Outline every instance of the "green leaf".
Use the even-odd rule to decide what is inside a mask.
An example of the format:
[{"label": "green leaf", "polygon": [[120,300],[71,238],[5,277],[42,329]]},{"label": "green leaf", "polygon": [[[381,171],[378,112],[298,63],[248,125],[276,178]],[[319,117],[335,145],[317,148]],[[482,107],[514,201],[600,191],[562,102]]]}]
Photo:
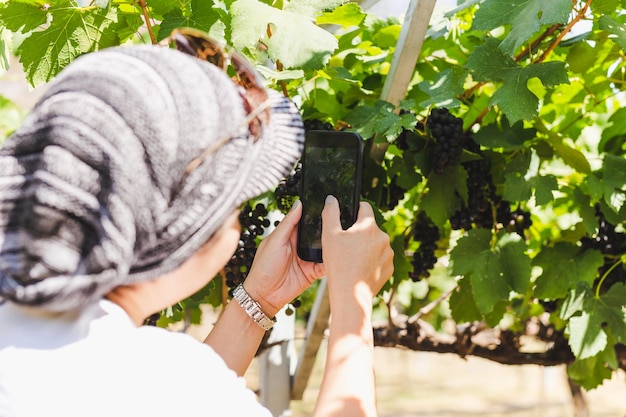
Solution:
[{"label": "green leaf", "polygon": [[508,201],[514,202],[525,201],[529,200],[532,196],[532,191],[531,184],[524,178],[523,174],[517,172],[505,174],[505,179],[503,191],[503,198]]},{"label": "green leaf", "polygon": [[462,167],[457,165],[449,168],[441,174],[437,174],[433,173],[428,179],[426,191],[422,197],[421,207],[433,221],[436,225],[441,226],[461,207],[461,201],[458,195],[467,197],[467,173]]},{"label": "green leaf", "polygon": [[576,73],[585,73],[597,63],[598,55],[596,50],[586,42],[577,42],[571,47],[567,57],[567,62],[570,70]]},{"label": "green leaf", "polygon": [[565,297],[570,289],[576,288],[579,282],[585,282],[591,286],[598,274],[598,268],[605,262],[602,254],[596,250],[582,250],[572,243],[558,242],[552,247],[546,247],[534,258],[533,265],[540,266],[543,270],[541,275],[537,278],[535,291],[537,298],[548,299],[556,299]]},{"label": "green leaf", "polygon": [[608,337],[604,327],[608,327],[617,338],[618,343],[626,338],[626,313],[623,307],[626,300],[626,286],[619,284],[615,284],[606,293],[598,298],[594,297],[587,298],[584,302],[581,315],[570,318],[567,327],[567,331],[569,335],[569,344],[575,356],[580,359],[585,359],[596,355],[606,348]]},{"label": "green leaf", "polygon": [[615,12],[620,6],[620,0],[594,0],[591,4],[591,8],[595,13],[600,14],[609,14]]},{"label": "green leaf", "polygon": [[609,16],[605,15],[598,20],[599,29],[608,31],[612,35],[611,37],[622,49],[626,50],[626,27]]},{"label": "green leaf", "polygon": [[484,126],[472,136],[475,141],[481,145],[494,149],[501,148],[506,151],[518,150],[528,146],[527,142],[536,138],[537,132],[535,128],[525,128],[523,122],[519,122],[511,126],[508,119],[504,118],[500,127],[496,124],[491,124]]},{"label": "green leaf", "polygon": [[605,366],[605,362],[602,357],[595,356],[585,359],[576,359],[567,369],[568,376],[574,381],[586,389],[591,390],[600,386],[606,380],[610,379],[613,371]]},{"label": "green leaf", "polygon": [[322,12],[332,10],[348,1],[346,0],[291,0],[284,9],[284,10],[312,18],[314,18]]},{"label": "green leaf", "polygon": [[54,16],[50,25],[46,30],[34,32],[22,42],[18,50],[28,80],[33,86],[37,86],[50,80],[79,55],[107,47],[120,44],[117,34],[118,13],[117,9],[83,8],[75,7],[68,1],[62,1],[51,7],[49,11]]},{"label": "green leaf", "polygon": [[534,190],[535,199],[537,205],[544,205],[554,200],[554,196],[553,192],[558,190],[558,186],[557,179],[554,175],[548,175],[542,176],[538,175],[529,179],[529,184]]},{"label": "green leaf", "polygon": [[572,8],[572,0],[485,0],[477,11],[471,29],[480,30],[491,30],[507,24],[511,24],[511,30],[499,47],[506,53],[512,56],[517,48],[530,39],[532,35],[538,31],[542,25],[548,25],[558,23],[566,23]]},{"label": "green leaf", "polygon": [[519,66],[509,57],[503,54],[497,45],[497,41],[492,39],[487,41],[473,52],[468,59],[467,66],[477,81],[503,81],[502,87],[498,88],[491,98],[490,104],[499,106],[513,125],[520,120],[530,120],[538,114],[539,99],[528,87],[529,80],[537,77],[546,88],[569,82],[564,62],[551,62],[532,64],[525,67]]},{"label": "green leaf", "polygon": [[395,112],[395,106],[385,101],[379,100],[373,105],[364,105],[356,107],[352,112],[345,116],[345,121],[351,125],[355,126],[355,130],[364,138],[368,138],[376,136],[377,140],[383,140],[389,142],[395,139],[405,129],[412,130],[416,123],[415,116],[399,115]]},{"label": "green leaf", "polygon": [[391,246],[394,252],[394,256],[393,260],[394,266],[394,276],[400,279],[407,277],[409,273],[413,271],[413,267],[410,261],[410,257],[405,256],[405,240],[403,234],[398,234],[391,242]]},{"label": "green leaf", "polygon": [[420,103],[421,108],[430,106],[451,108],[458,107],[460,103],[456,96],[461,94],[465,89],[464,84],[468,74],[466,70],[456,66],[440,72],[432,83],[424,81],[419,84],[420,89],[429,96],[429,99],[425,100]]},{"label": "green leaf", "polygon": [[613,113],[609,119],[609,126],[603,130],[600,143],[598,145],[598,152],[605,152],[611,141],[615,140],[623,143],[626,136],[626,108],[620,108]]},{"label": "green leaf", "polygon": [[201,30],[208,33],[212,38],[221,39],[224,37],[223,28],[219,19],[219,15],[213,5],[213,2],[205,0],[191,0],[189,5],[190,9],[190,13],[184,13],[182,9],[178,8],[174,8],[165,13],[160,26],[158,40],[163,39],[169,35],[173,29],[180,27],[189,27]]},{"label": "green leaf", "polygon": [[531,268],[530,260],[525,253],[526,246],[519,235],[502,233],[493,248],[491,245],[492,235],[488,229],[474,229],[458,241],[457,245],[451,252],[450,272],[454,275],[462,275],[470,278],[473,296],[479,311],[483,314],[489,314],[499,302],[508,300],[510,290],[524,293],[527,289],[529,284]]},{"label": "green leaf", "polygon": [[626,194],[625,190],[626,182],[626,160],[622,157],[609,154],[606,154],[603,162],[603,175],[602,182],[604,189],[604,199],[608,206],[612,208],[616,213],[620,212],[626,201]]},{"label": "green leaf", "polygon": [[368,15],[363,12],[358,4],[352,3],[347,3],[329,12],[323,13],[316,19],[316,23],[319,25],[329,24],[327,25],[339,25],[343,27],[360,26]]},{"label": "green leaf", "polygon": [[557,135],[548,135],[547,141],[557,155],[561,157],[566,164],[573,168],[578,172],[583,173],[591,173],[591,168],[589,162],[585,156],[581,151],[570,146],[564,143],[563,138]]},{"label": "green leaf", "polygon": [[[265,4],[257,0],[235,0],[231,6],[230,11],[232,18],[232,36],[231,40],[235,48],[242,50],[246,49],[255,50],[259,41],[263,40],[267,47],[267,53],[274,62],[279,61],[288,69],[308,69],[312,70],[322,68],[328,61],[332,52],[338,47],[337,39],[327,31],[315,25],[309,16],[285,10],[280,10]],[[267,40],[267,31],[270,27],[272,35]],[[292,10],[300,10],[300,8],[293,6]]]},{"label": "green leaf", "polygon": [[[157,16],[163,16],[168,13],[173,11],[175,9],[181,10],[181,7],[185,7],[185,4],[180,3],[188,3],[188,0],[183,1],[175,0],[150,0],[149,3],[152,13]],[[181,13],[182,16],[182,10]]]},{"label": "green leaf", "polygon": [[476,304],[472,292],[471,284],[469,279],[461,279],[456,290],[451,293],[450,300],[451,314],[453,319],[458,323],[462,323],[478,321],[482,320],[482,315],[476,306]]},{"label": "green leaf", "polygon": [[587,283],[581,282],[574,288],[569,290],[567,295],[559,311],[559,317],[564,320],[568,320],[577,313],[582,311],[584,307],[584,303],[586,299],[592,297],[593,293],[590,287]]},{"label": "green leaf", "polygon": [[36,29],[47,22],[48,16],[48,12],[41,2],[35,1],[28,2],[16,1],[10,1],[0,4],[0,24],[13,32],[21,32],[25,33]]},{"label": "green leaf", "polygon": [[531,259],[526,255],[527,246],[522,237],[515,233],[509,233],[501,236],[496,245],[496,250],[499,250],[500,265],[502,269],[505,279],[511,289],[516,292],[522,294],[529,290],[531,271]]}]

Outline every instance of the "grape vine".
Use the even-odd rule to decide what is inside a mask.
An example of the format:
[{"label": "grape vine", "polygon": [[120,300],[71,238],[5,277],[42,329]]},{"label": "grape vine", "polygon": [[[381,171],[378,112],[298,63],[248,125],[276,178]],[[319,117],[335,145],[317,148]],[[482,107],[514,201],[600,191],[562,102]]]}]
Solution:
[{"label": "grape vine", "polygon": [[[565,0],[516,2],[520,6],[504,10],[500,0],[465,1],[452,11],[433,15],[433,29],[427,33],[406,94],[396,102],[384,101],[385,84],[393,74],[394,59],[405,24],[394,16],[382,19],[367,13],[355,2],[312,0],[268,3],[255,0],[206,1],[176,4],[169,2],[144,3],[98,2],[87,8],[68,2],[45,5],[10,0],[0,3],[0,23],[6,43],[15,49],[0,48],[0,65],[11,61],[8,54],[15,53],[31,86],[45,84],[75,58],[95,50],[131,42],[157,42],[183,23],[207,31],[246,54],[268,79],[268,85],[291,97],[301,110],[307,129],[351,129],[365,138],[367,154],[364,193],[394,245],[396,274],[380,296],[387,311],[427,320],[435,333],[422,338],[425,327],[415,328],[416,321],[390,324],[376,335],[377,344],[478,355],[507,363],[566,364],[572,379],[589,389],[599,385],[618,367],[626,368],[626,346],[624,310],[625,290],[626,154],[626,79],[623,62],[625,46],[624,1]],[[242,233],[238,249],[223,272],[225,288],[245,280],[258,243],[270,227],[270,213],[288,211],[299,194],[299,166],[272,192],[241,207]],[[158,318],[158,326],[181,320],[183,310],[196,321],[201,303],[224,304],[224,287],[216,283]],[[465,345],[481,328],[502,336],[497,347]],[[523,350],[522,336],[532,337],[554,348],[534,355]],[[446,344],[437,339],[443,323],[457,323],[456,342]],[[0,99],[0,125],[15,125],[5,101]],[[403,297],[392,297],[393,291],[408,291]],[[428,287],[419,295],[411,289]],[[344,28],[331,33],[326,27]]]}]

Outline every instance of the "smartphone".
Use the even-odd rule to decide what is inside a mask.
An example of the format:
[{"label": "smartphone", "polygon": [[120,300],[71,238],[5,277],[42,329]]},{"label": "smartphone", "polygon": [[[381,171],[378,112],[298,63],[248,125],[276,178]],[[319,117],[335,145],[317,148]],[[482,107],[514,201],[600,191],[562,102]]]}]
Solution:
[{"label": "smartphone", "polygon": [[321,233],[322,229],[321,213],[327,196],[332,195],[338,199],[341,211],[341,223],[344,230],[353,225],[357,218],[361,189],[363,153],[363,141],[360,135],[353,132],[312,130],[306,134],[303,154],[301,160],[302,164],[300,197],[303,207],[303,213],[298,226],[297,253],[302,260],[322,263]]}]

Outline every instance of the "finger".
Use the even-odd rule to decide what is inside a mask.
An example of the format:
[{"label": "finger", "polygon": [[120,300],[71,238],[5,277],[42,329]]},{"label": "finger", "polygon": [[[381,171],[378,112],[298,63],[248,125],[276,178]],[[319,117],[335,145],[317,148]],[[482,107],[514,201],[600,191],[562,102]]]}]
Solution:
[{"label": "finger", "polygon": [[367,218],[373,218],[375,217],[374,212],[372,207],[368,202],[362,201],[361,200],[359,207],[359,209],[357,217],[357,221],[360,221]]},{"label": "finger", "polygon": [[276,227],[272,234],[281,241],[287,242],[293,234],[301,217],[302,211],[302,205],[300,200],[296,200],[292,206],[291,210],[287,213],[283,219]]},{"label": "finger", "polygon": [[341,229],[340,216],[340,210],[338,200],[334,196],[330,195],[326,197],[324,208],[322,212],[322,230],[334,230]]}]

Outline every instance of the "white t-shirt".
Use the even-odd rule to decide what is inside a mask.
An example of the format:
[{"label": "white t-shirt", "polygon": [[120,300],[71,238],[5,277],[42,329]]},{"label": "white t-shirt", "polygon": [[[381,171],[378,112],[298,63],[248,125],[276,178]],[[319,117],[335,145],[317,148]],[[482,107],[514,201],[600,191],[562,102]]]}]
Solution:
[{"label": "white t-shirt", "polygon": [[238,377],[210,347],[187,335],[148,326],[137,328],[119,306],[106,299],[77,312],[52,316],[6,302],[0,306],[0,417],[161,417],[222,416],[271,417],[271,413],[259,404],[253,391],[247,388],[245,379]]}]

